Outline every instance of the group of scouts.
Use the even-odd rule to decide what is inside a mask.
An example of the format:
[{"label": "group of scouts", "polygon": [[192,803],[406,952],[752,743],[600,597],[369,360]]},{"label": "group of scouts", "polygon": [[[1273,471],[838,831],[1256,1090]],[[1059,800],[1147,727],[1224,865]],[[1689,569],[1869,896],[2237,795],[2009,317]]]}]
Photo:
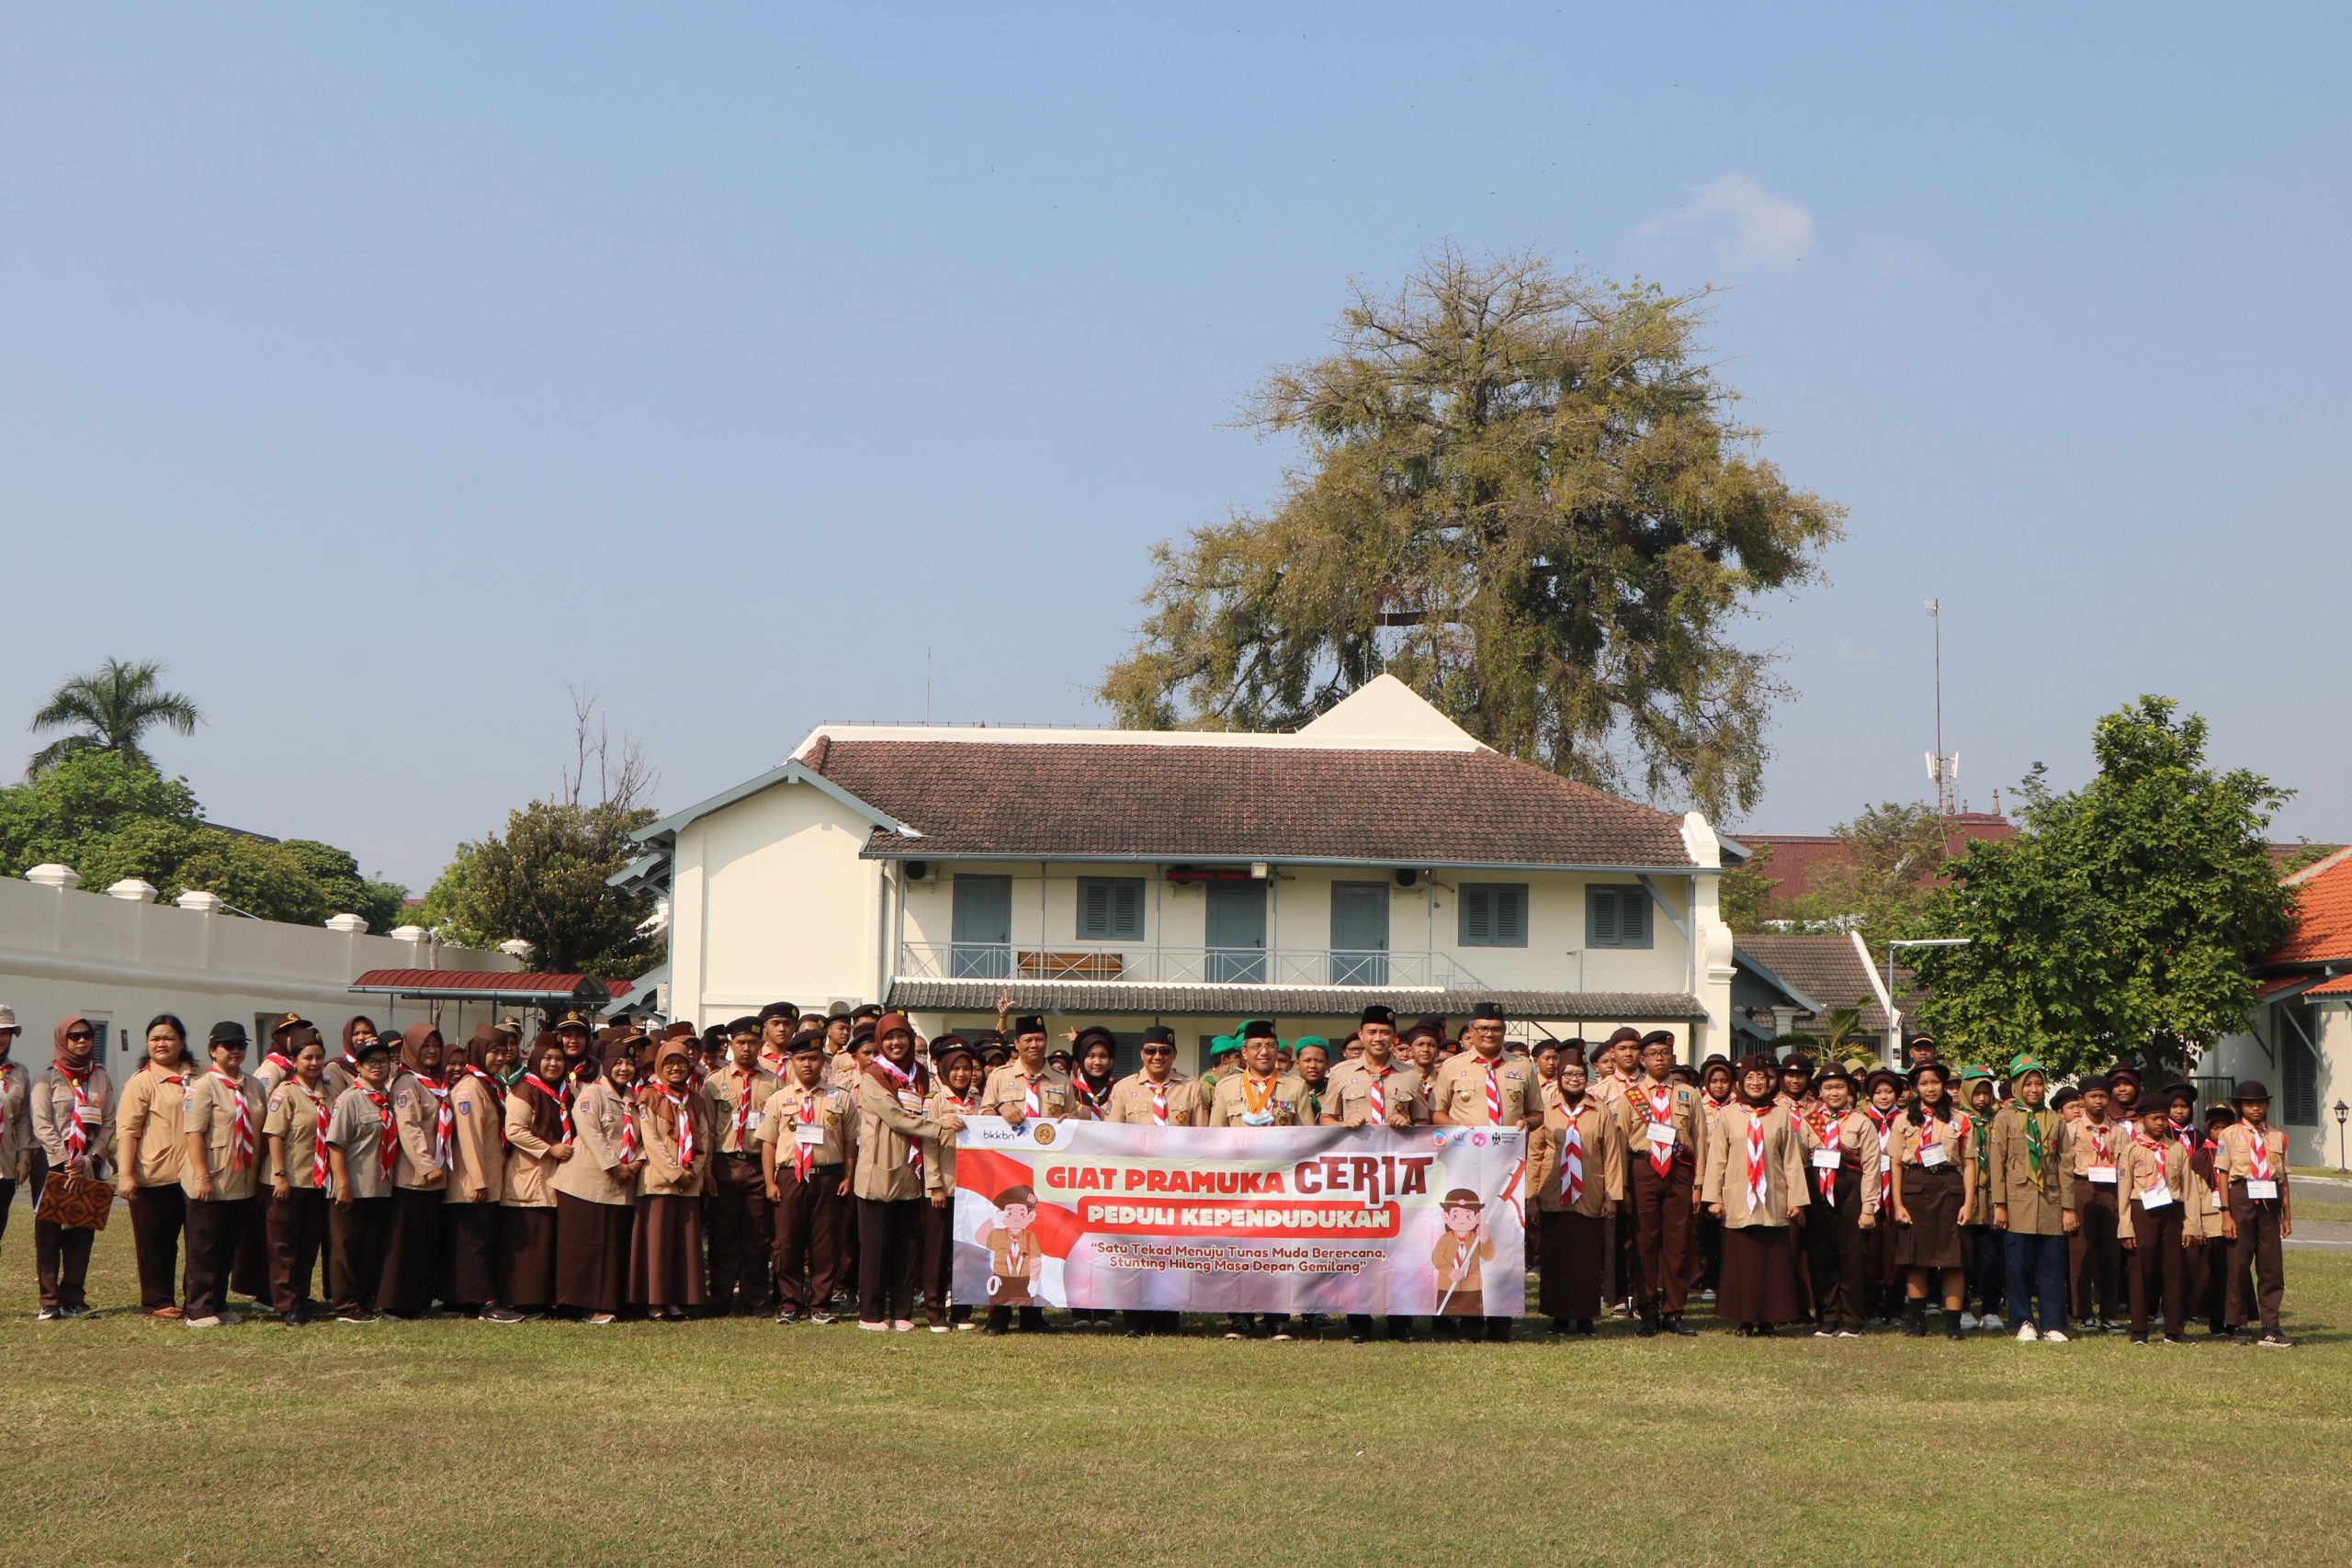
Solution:
[{"label": "group of scouts", "polygon": [[[2179,1082],[2143,1100],[2139,1069],[2124,1064],[2062,1087],[2030,1056],[1993,1072],[1944,1066],[1930,1037],[1910,1041],[1908,1075],[1764,1053],[1680,1066],[1671,1033],[1620,1028],[1604,1042],[1506,1043],[1503,1009],[1481,1004],[1454,1040],[1436,1018],[1406,1027],[1376,1004],[1338,1047],[1313,1036],[1283,1046],[1271,1021],[1252,1021],[1216,1043],[1206,1076],[1179,1074],[1172,1031],[1146,1029],[1139,1071],[1118,1077],[1108,1030],[1078,1030],[1054,1050],[1041,1017],[1012,1018],[1006,998],[997,1030],[921,1041],[904,1013],[836,1007],[820,1018],[782,1001],[702,1035],[683,1021],[653,1033],[569,1014],[526,1043],[514,1018],[451,1043],[429,1022],[382,1033],[364,1016],[345,1024],[336,1055],[299,1014],[279,1019],[254,1069],[241,1023],[214,1024],[198,1056],[177,1017],[150,1022],[140,1065],[119,1089],[95,1059],[97,1028],[78,1015],[55,1024],[51,1064],[31,1077],[9,1056],[19,1030],[0,1007],[0,1235],[16,1186],[58,1173],[111,1182],[129,1208],[143,1312],[204,1329],[232,1322],[232,1292],[265,1304],[288,1325],[460,1312],[507,1324],[559,1314],[594,1324],[744,1313],[824,1324],[853,1296],[862,1329],[913,1331],[917,1294],[933,1332],[976,1326],[950,1290],[956,1137],[970,1116],[1235,1128],[1442,1124],[1516,1127],[1527,1133],[1528,1253],[1552,1333],[1589,1336],[1603,1314],[1630,1317],[1639,1337],[1696,1334],[1684,1314],[1694,1296],[1750,1337],[1809,1323],[1816,1338],[1855,1338],[1871,1323],[1923,1337],[1931,1305],[1950,1338],[2014,1322],[2018,1339],[2064,1343],[2070,1328],[2185,1343],[2191,1320],[2237,1341],[2283,1348],[2281,1240],[2290,1233],[2285,1136],[2267,1123],[2268,1092],[2250,1080],[2199,1117],[2196,1089]],[[35,1221],[40,1317],[83,1318],[92,1231]],[[1484,1314],[1475,1199],[1453,1240],[1455,1285],[1431,1332],[1509,1339],[1512,1319]],[[999,1258],[986,1332],[1047,1329],[1023,1258]],[[1290,1337],[1286,1314],[1232,1314],[1227,1337]],[[1412,1337],[1412,1319],[1348,1317],[1349,1338]],[[1129,1336],[1177,1331],[1175,1313],[1125,1312]],[[983,1241],[995,1254],[1031,1244],[1013,1227]],[[1108,1327],[1110,1313],[1079,1308],[1074,1322]]]}]

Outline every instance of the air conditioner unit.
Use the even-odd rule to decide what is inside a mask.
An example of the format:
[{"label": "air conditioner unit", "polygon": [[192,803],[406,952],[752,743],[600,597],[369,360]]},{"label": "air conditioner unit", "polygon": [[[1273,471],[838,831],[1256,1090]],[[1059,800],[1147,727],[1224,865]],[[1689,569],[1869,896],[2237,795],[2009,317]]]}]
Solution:
[{"label": "air conditioner unit", "polygon": [[1398,868],[1394,874],[1397,887],[1404,889],[1411,889],[1419,886],[1423,883],[1426,874],[1424,871],[1419,868]]},{"label": "air conditioner unit", "polygon": [[932,882],[937,879],[933,863],[923,860],[910,860],[904,863],[904,878],[911,883]]}]

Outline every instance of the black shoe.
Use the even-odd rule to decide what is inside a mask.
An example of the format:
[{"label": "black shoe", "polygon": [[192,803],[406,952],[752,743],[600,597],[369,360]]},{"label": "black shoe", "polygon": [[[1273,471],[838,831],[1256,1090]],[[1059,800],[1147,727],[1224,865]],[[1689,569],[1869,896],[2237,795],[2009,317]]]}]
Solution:
[{"label": "black shoe", "polygon": [[298,1311],[288,1311],[279,1314],[281,1323],[288,1326],[300,1326],[306,1320],[305,1315]]},{"label": "black shoe", "polygon": [[986,1337],[1003,1337],[1009,1334],[1010,1330],[1004,1326],[991,1322],[984,1325],[981,1331]]},{"label": "black shoe", "polygon": [[1510,1319],[1500,1319],[1489,1325],[1486,1336],[1488,1342],[1510,1343],[1515,1340],[1515,1325]]},{"label": "black shoe", "polygon": [[1774,1324],[1769,1323],[1760,1323],[1756,1325],[1756,1337],[1777,1337],[1777,1329]]},{"label": "black shoe", "polygon": [[500,1324],[518,1324],[526,1321],[526,1314],[511,1307],[494,1306],[483,1310],[480,1315],[481,1320]]},{"label": "black shoe", "polygon": [[365,1325],[378,1321],[378,1315],[363,1308],[355,1308],[336,1313],[336,1321],[345,1324]]},{"label": "black shoe", "polygon": [[2182,1346],[2189,1345],[2191,1341],[2186,1334],[2174,1334],[2166,1333],[2164,1337],[2166,1345]]},{"label": "black shoe", "polygon": [[1945,1336],[1948,1340],[1957,1341],[1964,1339],[1965,1333],[1956,1314],[1947,1314],[1945,1325]]},{"label": "black shoe", "polygon": [[1144,1331],[1138,1328],[1130,1328],[1124,1331],[1124,1337],[1130,1339],[1140,1339],[1146,1337]]},{"label": "black shoe", "polygon": [[2130,1344],[2138,1347],[2145,1347],[2151,1342],[2147,1334],[2134,1334],[2130,1337]]},{"label": "black shoe", "polygon": [[1352,1345],[1362,1345],[1367,1343],[1368,1337],[1365,1334],[1351,1331],[1348,1337],[1349,1343]]},{"label": "black shoe", "polygon": [[1699,1331],[1683,1321],[1681,1314],[1678,1313],[1664,1319],[1664,1326],[1674,1335],[1680,1337],[1697,1337]]},{"label": "black shoe", "polygon": [[1577,1337],[1592,1337],[1596,1331],[1594,1319],[1580,1319],[1576,1322],[1574,1332]]},{"label": "black shoe", "polygon": [[1913,1301],[1906,1305],[1904,1321],[1904,1331],[1906,1337],[1926,1337],[1924,1301]]},{"label": "black shoe", "polygon": [[1645,1338],[1655,1337],[1658,1331],[1657,1321],[1651,1317],[1644,1316],[1637,1321],[1635,1327],[1636,1337]]},{"label": "black shoe", "polygon": [[2240,1326],[2230,1330],[2231,1342],[2235,1345],[2251,1346],[2256,1343],[2256,1336],[2249,1328]]},{"label": "black shoe", "polygon": [[1555,1316],[1550,1322],[1548,1328],[1549,1333],[1555,1336],[1565,1336],[1570,1332],[1570,1325],[1567,1320]]}]

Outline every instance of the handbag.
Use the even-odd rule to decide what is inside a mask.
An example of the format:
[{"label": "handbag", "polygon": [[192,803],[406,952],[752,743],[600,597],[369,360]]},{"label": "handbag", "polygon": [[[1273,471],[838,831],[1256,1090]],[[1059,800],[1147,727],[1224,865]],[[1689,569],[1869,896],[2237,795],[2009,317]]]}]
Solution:
[{"label": "handbag", "polygon": [[46,1179],[35,1218],[64,1228],[100,1231],[106,1229],[116,1190],[109,1182],[52,1170]]}]

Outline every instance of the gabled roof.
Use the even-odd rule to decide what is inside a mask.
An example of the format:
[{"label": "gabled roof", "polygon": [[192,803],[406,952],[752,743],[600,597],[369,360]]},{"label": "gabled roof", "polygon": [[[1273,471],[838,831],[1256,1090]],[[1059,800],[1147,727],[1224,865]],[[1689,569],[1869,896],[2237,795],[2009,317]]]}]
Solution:
[{"label": "gabled roof", "polygon": [[[921,836],[915,829],[854,796],[821,773],[795,759],[631,832],[634,840],[665,850],[674,843],[676,833],[701,818],[780,784],[800,783],[817,788],[873,822],[897,831]],[[642,859],[607,880],[612,886],[642,877],[648,868]]]},{"label": "gabled roof", "polygon": [[2285,885],[2297,890],[2299,898],[2295,929],[2286,942],[2259,961],[2263,965],[2352,962],[2352,847],[2333,854],[2284,878]]},{"label": "gabled roof", "polygon": [[865,850],[870,856],[1322,862],[1403,866],[1680,868],[1696,864],[1680,819],[1483,749],[1416,750],[1035,741],[868,739],[827,736],[808,755],[825,780],[922,833],[878,828]]},{"label": "gabled roof", "polygon": [[[1735,962],[1744,967],[1753,964],[1765,970],[1793,996],[1800,992],[1817,1002],[1817,1010],[1796,1020],[1800,1032],[1816,1027],[1826,1010],[1862,1003],[1860,1029],[1875,1034],[1888,1026],[1885,981],[1855,932],[1810,933],[1770,932],[1742,934],[1736,938]],[[1916,982],[1910,971],[1897,965],[1893,1000],[1905,1019],[1916,1017]]]}]

